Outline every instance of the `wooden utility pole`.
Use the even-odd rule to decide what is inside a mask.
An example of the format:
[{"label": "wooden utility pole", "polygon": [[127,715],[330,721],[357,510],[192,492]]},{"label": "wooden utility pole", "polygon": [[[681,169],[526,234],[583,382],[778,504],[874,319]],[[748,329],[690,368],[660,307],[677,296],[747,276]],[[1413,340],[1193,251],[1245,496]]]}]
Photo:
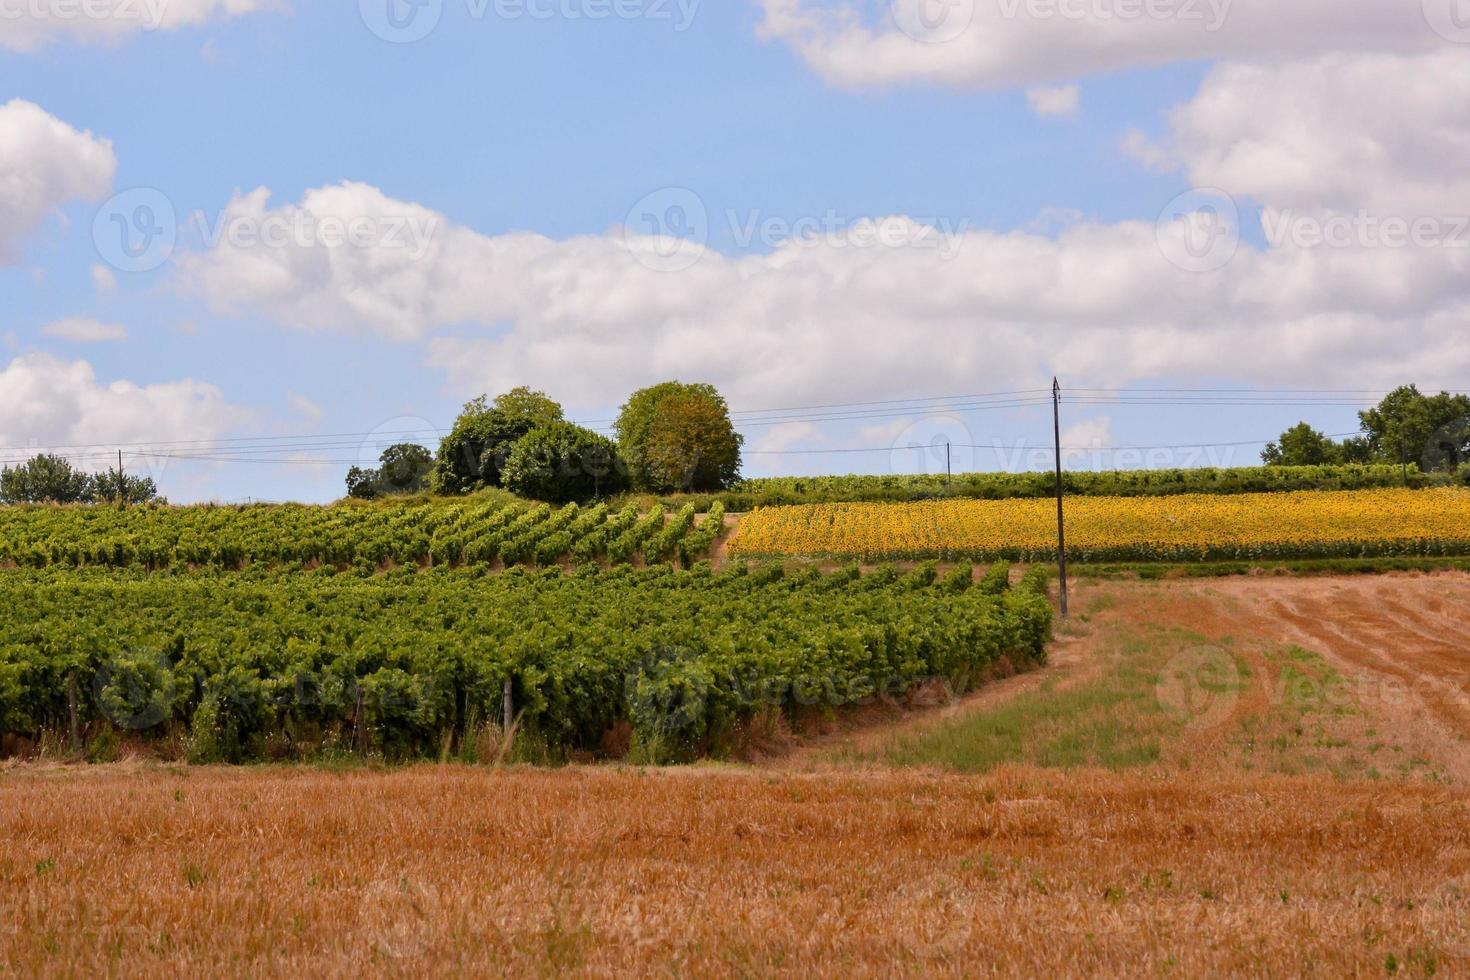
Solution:
[{"label": "wooden utility pole", "polygon": [[947,440],[946,445],[946,470],[947,476],[946,485],[952,484],[951,445]]},{"label": "wooden utility pole", "polygon": [[122,454],[120,448],[118,451],[118,469],[117,498],[120,503],[125,495],[125,481]]},{"label": "wooden utility pole", "polygon": [[1061,392],[1059,380],[1054,378],[1053,392],[1054,410],[1054,430],[1056,453],[1056,492],[1057,514],[1058,558],[1060,589],[1060,611],[1063,619],[1069,618],[1064,509],[1062,454],[1060,443],[1060,404]]}]

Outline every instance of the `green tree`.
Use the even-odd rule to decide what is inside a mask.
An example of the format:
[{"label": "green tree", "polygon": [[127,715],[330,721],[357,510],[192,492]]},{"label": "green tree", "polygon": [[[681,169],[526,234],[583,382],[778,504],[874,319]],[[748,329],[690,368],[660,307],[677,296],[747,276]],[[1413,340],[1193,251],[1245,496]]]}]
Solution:
[{"label": "green tree", "polygon": [[623,491],[627,486],[626,475],[618,457],[616,445],[606,437],[564,421],[553,421],[536,426],[516,443],[502,470],[503,486],[516,494],[553,503],[583,502]]},{"label": "green tree", "polygon": [[1415,385],[1397,388],[1374,408],[1360,413],[1361,427],[1379,459],[1404,466],[1427,463],[1426,469],[1440,468],[1454,471],[1470,449],[1470,427],[1463,427],[1464,420],[1470,419],[1470,397],[1442,392],[1432,397],[1423,395]]},{"label": "green tree", "polygon": [[434,464],[432,484],[436,491],[449,494],[462,494],[484,487],[502,486],[502,468],[510,456],[516,442],[538,425],[562,420],[562,408],[542,393],[525,388],[516,388],[498,397],[492,405],[484,395],[466,404],[450,432],[441,442]]},{"label": "green tree", "polygon": [[67,458],[42,453],[16,468],[6,468],[0,471],[0,501],[7,503],[39,503],[43,502],[72,503],[92,500],[93,480],[88,474],[74,470]]},{"label": "green tree", "polygon": [[1339,463],[1343,461],[1343,448],[1313,428],[1305,421],[1283,433],[1279,441],[1270,443],[1262,453],[1262,459],[1268,466],[1307,466]]},{"label": "green tree", "polygon": [[124,470],[109,469],[92,477],[91,498],[99,502],[115,501],[133,504],[152,502],[158,500],[158,491],[153,479],[146,477],[128,475]]},{"label": "green tree", "polygon": [[649,429],[644,448],[644,464],[651,483],[657,488],[699,492],[713,491],[729,486],[739,478],[741,437],[736,433],[722,404],[700,395],[676,395],[661,401]]},{"label": "green tree", "polygon": [[508,417],[528,420],[537,423],[562,421],[564,417],[562,406],[550,398],[543,392],[520,386],[502,394],[493,401],[492,409]]},{"label": "green tree", "polygon": [[615,426],[619,448],[634,488],[656,491],[721,489],[738,479],[743,438],[733,430],[726,401],[712,385],[671,381],[635,391],[621,410]]},{"label": "green tree", "polygon": [[426,488],[434,463],[433,453],[421,445],[409,443],[390,445],[380,456],[378,469],[367,469],[354,466],[349,470],[346,481],[349,496],[358,499],[374,499],[385,496],[417,493]]}]

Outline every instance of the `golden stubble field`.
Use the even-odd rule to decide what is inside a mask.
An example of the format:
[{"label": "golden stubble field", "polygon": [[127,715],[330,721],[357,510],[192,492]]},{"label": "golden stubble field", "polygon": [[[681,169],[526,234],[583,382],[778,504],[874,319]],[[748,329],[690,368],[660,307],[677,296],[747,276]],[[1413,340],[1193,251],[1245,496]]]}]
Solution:
[{"label": "golden stubble field", "polygon": [[[894,731],[994,722],[1008,709],[1025,736],[1020,759],[966,775],[932,764],[894,765],[903,752],[953,759],[953,741],[853,756],[842,732],[771,764],[653,771],[596,766],[545,771],[425,766],[406,770],[190,769],[140,762],[88,769],[33,765],[0,767],[0,974],[24,976],[90,973],[316,975],[375,973],[937,974],[1445,976],[1470,972],[1470,794],[1463,788],[1464,720],[1444,690],[1458,681],[1456,622],[1470,595],[1465,576],[1366,579],[1083,584],[1052,669],[1008,680],[932,717],[902,720]],[[1126,686],[1136,673],[1155,684],[1169,673],[1149,659],[1201,642],[1230,651],[1245,678],[1207,726],[1161,714]],[[1066,718],[1018,710],[1026,699],[1071,698]],[[1353,678],[1349,692],[1318,704],[1309,695],[1332,678]],[[1379,696],[1381,678],[1425,674],[1401,696]],[[1069,753],[1041,763],[1027,753],[1051,739]],[[1274,653],[1283,643],[1316,649],[1312,656]],[[1153,756],[1132,746],[1156,739]]]},{"label": "golden stubble field", "polygon": [[395,773],[113,770],[87,773],[29,772],[6,775],[3,857],[4,969],[17,975],[96,973],[417,974],[428,972],[885,973],[896,968],[945,973],[1220,973],[1382,975],[1390,964],[1417,974],[1470,967],[1470,804],[1462,791],[1422,786],[1344,784],[1331,780],[1007,770],[979,778],[917,774],[771,775],[756,773],[496,772],[427,768]]}]

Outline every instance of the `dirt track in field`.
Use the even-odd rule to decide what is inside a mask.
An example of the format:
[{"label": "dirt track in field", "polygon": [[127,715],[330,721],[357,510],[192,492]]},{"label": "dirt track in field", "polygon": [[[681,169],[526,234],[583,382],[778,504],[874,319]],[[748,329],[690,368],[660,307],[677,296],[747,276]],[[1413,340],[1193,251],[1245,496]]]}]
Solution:
[{"label": "dirt track in field", "polygon": [[[1242,693],[1237,718],[1268,712],[1282,695],[1271,688],[1273,667],[1267,655],[1296,647],[1322,657],[1341,677],[1340,696],[1353,700],[1360,734],[1391,739],[1462,783],[1470,780],[1470,574],[1438,573],[1347,577],[1266,576],[1148,582],[1081,579],[1073,584],[1073,622],[1060,625],[1047,668],[990,684],[945,707],[931,711],[874,715],[877,725],[860,716],[831,733],[813,738],[774,764],[784,768],[819,768],[837,752],[867,752],[900,736],[922,733],[1048,684],[1061,690],[1095,676],[1116,637],[1176,632],[1170,641],[1181,650],[1196,642],[1185,635],[1231,647],[1257,677]],[[1196,752],[1210,752],[1209,737],[1225,738],[1229,727],[1193,734]]]}]

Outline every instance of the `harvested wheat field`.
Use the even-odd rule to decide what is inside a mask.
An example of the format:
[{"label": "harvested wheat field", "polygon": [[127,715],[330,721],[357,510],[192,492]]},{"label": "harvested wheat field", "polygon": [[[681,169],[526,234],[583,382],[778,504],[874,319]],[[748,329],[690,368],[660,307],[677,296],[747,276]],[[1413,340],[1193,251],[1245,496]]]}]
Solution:
[{"label": "harvested wheat field", "polygon": [[1470,798],[1446,788],[1306,780],[1008,771],[980,778],[905,773],[803,776],[752,773],[495,772],[423,768],[393,774],[236,771],[11,772],[4,783],[5,968],[18,974],[136,971],[354,975],[361,971],[666,973],[887,972],[897,967],[947,973],[1251,972],[1380,975],[1390,963],[1417,974],[1470,968]]},{"label": "harvested wheat field", "polygon": [[1451,975],[1470,971],[1470,803],[1462,632],[1470,601],[1470,576],[1437,575],[1331,579],[1249,578],[1151,583],[1082,581],[1046,669],[1003,679],[960,702],[926,711],[869,710],[865,727],[808,736],[762,763],[645,771],[610,766],[544,770],[422,766],[401,771],[191,768],[139,762],[93,768],[14,765],[0,769],[0,972],[25,975],[91,972],[310,974],[493,972],[821,973],[1068,974]]}]

